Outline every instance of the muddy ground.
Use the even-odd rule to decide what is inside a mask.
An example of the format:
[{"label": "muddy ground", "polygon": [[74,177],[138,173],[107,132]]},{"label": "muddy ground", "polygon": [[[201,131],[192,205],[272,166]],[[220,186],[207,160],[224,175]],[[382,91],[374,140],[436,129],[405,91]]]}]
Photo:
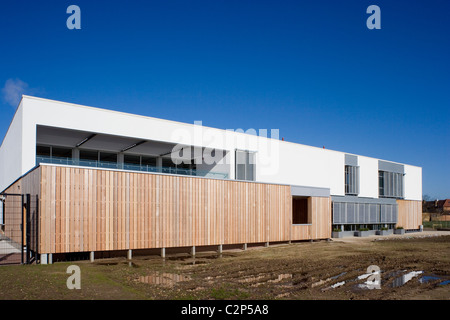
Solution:
[{"label": "muddy ground", "polygon": [[[0,267],[0,299],[377,299],[450,299],[450,233],[443,236],[399,237],[324,241],[283,244],[268,247],[252,247],[245,251],[237,250],[224,251],[220,256],[214,252],[199,252],[194,260],[187,254],[169,254],[164,260],[157,256],[138,256],[130,262],[122,258],[96,260],[93,264],[87,261],[66,262],[49,265],[40,265]],[[65,270],[71,263],[81,267],[81,290],[68,290],[66,284],[68,275]],[[377,285],[368,281],[367,268],[373,265],[380,268],[379,288],[367,289],[367,284]]]}]

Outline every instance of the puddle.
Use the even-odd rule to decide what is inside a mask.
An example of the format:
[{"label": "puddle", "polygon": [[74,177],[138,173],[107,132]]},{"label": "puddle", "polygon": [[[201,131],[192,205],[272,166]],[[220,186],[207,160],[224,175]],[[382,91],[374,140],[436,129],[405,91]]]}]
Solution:
[{"label": "puddle", "polygon": [[321,280],[312,284],[312,288],[323,285],[324,284],[333,280],[335,280],[340,277],[346,274],[347,274],[347,272],[343,272],[335,276],[330,277],[324,280]]},{"label": "puddle", "polygon": [[330,286],[330,287],[334,289],[335,288],[339,287],[345,284],[345,281],[341,281],[343,282],[339,282],[335,284]]},{"label": "puddle", "polygon": [[422,271],[412,271],[408,273],[397,278],[395,278],[390,286],[393,288],[399,287],[402,286],[408,282],[415,277],[416,277],[424,272]]},{"label": "puddle", "polygon": [[367,273],[357,277],[358,281],[359,280],[365,279],[372,275],[378,275],[382,272],[380,271],[376,271],[372,273]]},{"label": "puddle", "polygon": [[176,274],[170,273],[156,273],[151,275],[145,276],[140,276],[136,281],[147,284],[157,285],[161,285],[167,287],[173,287],[176,283],[191,280],[191,277],[183,275]]},{"label": "puddle", "polygon": [[427,283],[437,281],[442,281],[437,284],[439,285],[446,285],[450,284],[450,279],[447,279],[447,277],[435,275],[423,275],[419,280],[420,283]]}]

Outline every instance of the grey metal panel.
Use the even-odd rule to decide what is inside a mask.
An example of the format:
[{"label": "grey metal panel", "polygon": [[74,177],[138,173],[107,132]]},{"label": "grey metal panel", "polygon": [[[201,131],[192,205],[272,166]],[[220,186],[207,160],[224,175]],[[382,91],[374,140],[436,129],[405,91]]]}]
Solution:
[{"label": "grey metal panel", "polygon": [[393,223],[397,223],[398,219],[398,206],[397,204],[392,206],[392,215],[391,222]]},{"label": "grey metal panel", "polygon": [[365,221],[366,210],[365,205],[364,203],[360,203],[355,205],[358,207],[358,218],[356,222],[359,223],[364,223]]},{"label": "grey metal panel", "polygon": [[396,200],[395,199],[387,198],[366,198],[347,195],[349,196],[331,196],[331,200],[334,202],[343,202],[364,203],[369,203],[388,204],[396,204]]},{"label": "grey metal panel", "polygon": [[380,160],[378,162],[378,167],[380,171],[385,171],[399,173],[405,174],[404,165],[386,161]]},{"label": "grey metal panel", "polygon": [[345,155],[345,165],[356,166],[358,166],[358,157],[354,155],[346,154]]},{"label": "grey metal panel", "polygon": [[[353,201],[341,202],[333,201],[333,224],[368,224],[391,223],[396,223],[398,214],[398,205],[394,199],[388,199],[391,201],[365,202],[361,201],[365,199],[360,199],[359,202]],[[375,201],[379,199],[371,199]],[[384,200],[383,198],[378,200]]]},{"label": "grey metal panel", "polygon": [[380,205],[378,204],[370,204],[370,212],[368,216],[368,220],[367,223],[379,223],[379,209]]},{"label": "grey metal panel", "polygon": [[343,203],[333,203],[333,224],[339,224],[343,222],[343,220],[341,216],[343,212],[342,208],[341,210],[342,204]]},{"label": "grey metal panel", "polygon": [[380,223],[396,223],[397,221],[397,219],[398,205],[381,205],[381,210]]},{"label": "grey metal panel", "polygon": [[346,208],[346,222],[352,224],[352,223],[356,223],[358,222],[358,218],[355,211],[356,211],[356,204],[354,203],[347,203],[345,204]]},{"label": "grey metal panel", "polygon": [[293,186],[295,185],[291,186],[291,195],[294,196],[302,196],[321,197],[330,197],[330,189],[328,188],[309,187],[305,186]]}]

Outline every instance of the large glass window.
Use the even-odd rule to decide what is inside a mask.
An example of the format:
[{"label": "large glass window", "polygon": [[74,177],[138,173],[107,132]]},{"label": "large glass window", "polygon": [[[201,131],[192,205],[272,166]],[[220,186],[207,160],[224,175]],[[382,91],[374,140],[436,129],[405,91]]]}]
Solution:
[{"label": "large glass window", "polygon": [[115,153],[104,152],[100,152],[100,161],[103,162],[110,162],[117,163],[117,154]]},{"label": "large glass window", "polygon": [[255,153],[253,152],[238,150],[236,150],[236,179],[239,180],[255,181]]},{"label": "large glass window", "polygon": [[124,164],[133,165],[140,165],[140,158],[142,157],[135,155],[131,155],[125,154],[124,157]]},{"label": "large glass window", "polygon": [[156,167],[156,157],[144,156],[142,156],[141,159],[141,163],[143,166]]},{"label": "large glass window", "polygon": [[345,168],[345,193],[348,195],[358,195],[359,193],[359,167],[346,165]]},{"label": "large glass window", "polygon": [[56,147],[52,147],[52,158],[72,158],[72,149],[68,148]]},{"label": "large glass window", "polygon": [[97,161],[98,161],[98,151],[86,150],[80,150],[79,154],[80,160]]},{"label": "large glass window", "polygon": [[166,168],[175,168],[176,166],[176,165],[171,158],[163,158],[162,161],[162,166]]},{"label": "large glass window", "polygon": [[403,174],[394,172],[383,171],[379,171],[379,196],[389,198],[403,198]]},{"label": "large glass window", "polygon": [[51,147],[49,146],[37,146],[36,149],[36,155],[39,156],[50,157],[51,155]]}]

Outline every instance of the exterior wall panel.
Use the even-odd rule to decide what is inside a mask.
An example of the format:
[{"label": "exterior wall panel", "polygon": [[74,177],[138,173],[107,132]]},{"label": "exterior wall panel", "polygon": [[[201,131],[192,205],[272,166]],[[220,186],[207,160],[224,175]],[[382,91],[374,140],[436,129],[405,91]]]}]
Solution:
[{"label": "exterior wall panel", "polygon": [[223,180],[118,171],[43,165],[42,169],[41,224],[41,253],[79,252],[174,247],[267,242],[327,238],[331,237],[331,201],[329,197],[309,197],[312,225],[292,226],[292,199],[290,186]]},{"label": "exterior wall panel", "polygon": [[422,201],[401,200],[397,200],[398,206],[398,217],[397,226],[401,226],[405,229],[415,229],[413,230],[419,229],[422,224]]}]

